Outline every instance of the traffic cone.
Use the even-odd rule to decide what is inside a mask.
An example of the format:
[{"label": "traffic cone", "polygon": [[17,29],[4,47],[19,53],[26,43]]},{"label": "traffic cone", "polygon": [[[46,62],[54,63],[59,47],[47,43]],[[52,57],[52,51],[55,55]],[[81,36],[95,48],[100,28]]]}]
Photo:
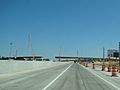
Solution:
[{"label": "traffic cone", "polygon": [[118,74],[117,70],[117,66],[113,66],[112,69],[112,75],[110,76],[114,77],[118,77],[118,76],[117,72]]}]

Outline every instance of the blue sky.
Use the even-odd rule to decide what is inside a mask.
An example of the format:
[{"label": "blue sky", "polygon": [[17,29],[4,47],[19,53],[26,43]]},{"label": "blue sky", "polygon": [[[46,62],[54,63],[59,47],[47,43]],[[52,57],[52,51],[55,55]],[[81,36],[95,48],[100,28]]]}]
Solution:
[{"label": "blue sky", "polygon": [[120,40],[120,0],[0,0],[0,51],[0,55],[3,56],[8,56],[10,51],[10,42],[12,42],[13,43],[12,48],[12,54],[15,54],[15,50],[18,49],[18,54],[19,56],[26,55],[31,55],[31,52],[28,46],[28,35],[31,34],[32,38],[33,45],[34,51],[36,55],[41,55],[45,57],[52,58],[56,55],[58,55],[59,48],[61,48],[61,51],[62,55],[71,56],[76,56],[78,49],[80,57],[81,56],[102,57],[102,48],[105,46],[106,50],[111,48],[113,49],[117,49],[118,47],[118,43]]}]

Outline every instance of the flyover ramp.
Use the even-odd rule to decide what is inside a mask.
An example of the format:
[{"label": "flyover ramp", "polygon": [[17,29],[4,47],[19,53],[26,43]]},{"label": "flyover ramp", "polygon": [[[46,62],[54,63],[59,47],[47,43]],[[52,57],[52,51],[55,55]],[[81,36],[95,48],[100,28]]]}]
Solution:
[{"label": "flyover ramp", "polygon": [[22,73],[23,73],[32,71],[46,68],[53,67],[58,65],[67,64],[65,62],[63,63],[64,62],[59,62],[45,61],[22,61],[8,60],[0,60],[0,76],[10,75],[12,72],[12,74],[15,73],[19,73],[17,74]]}]

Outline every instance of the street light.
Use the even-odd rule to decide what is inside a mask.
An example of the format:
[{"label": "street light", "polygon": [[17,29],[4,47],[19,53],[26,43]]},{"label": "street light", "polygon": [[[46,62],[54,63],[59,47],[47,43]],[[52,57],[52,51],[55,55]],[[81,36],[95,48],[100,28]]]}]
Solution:
[{"label": "street light", "polygon": [[105,48],[103,46],[103,64],[104,64],[105,52]]},{"label": "street light", "polygon": [[77,49],[77,62],[79,62],[79,58],[78,55],[79,53]]},{"label": "street light", "polygon": [[11,59],[11,55],[12,49],[12,42],[10,42],[10,50],[9,55],[9,59]]},{"label": "street light", "polygon": [[119,43],[119,74],[120,72],[120,41]]},{"label": "street light", "polygon": [[18,49],[16,49],[15,54],[15,60],[17,57]]},{"label": "street light", "polygon": [[105,55],[105,48],[103,46],[103,62],[102,67],[102,71],[105,71],[105,65],[104,61]]},{"label": "street light", "polygon": [[61,48],[59,48],[59,53],[58,51],[59,55],[59,63],[61,60]]}]

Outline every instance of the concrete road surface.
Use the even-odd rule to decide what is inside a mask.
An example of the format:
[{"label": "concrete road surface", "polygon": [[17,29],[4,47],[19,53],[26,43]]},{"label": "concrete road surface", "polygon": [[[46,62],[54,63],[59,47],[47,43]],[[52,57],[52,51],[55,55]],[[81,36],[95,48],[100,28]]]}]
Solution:
[{"label": "concrete road surface", "polygon": [[0,90],[119,90],[112,86],[107,83],[96,76],[89,72],[81,66],[79,64],[75,63],[70,63],[66,64],[53,67],[46,69],[42,69],[37,71],[33,71],[28,73],[29,72],[22,74],[14,74],[11,76],[0,77]]}]

